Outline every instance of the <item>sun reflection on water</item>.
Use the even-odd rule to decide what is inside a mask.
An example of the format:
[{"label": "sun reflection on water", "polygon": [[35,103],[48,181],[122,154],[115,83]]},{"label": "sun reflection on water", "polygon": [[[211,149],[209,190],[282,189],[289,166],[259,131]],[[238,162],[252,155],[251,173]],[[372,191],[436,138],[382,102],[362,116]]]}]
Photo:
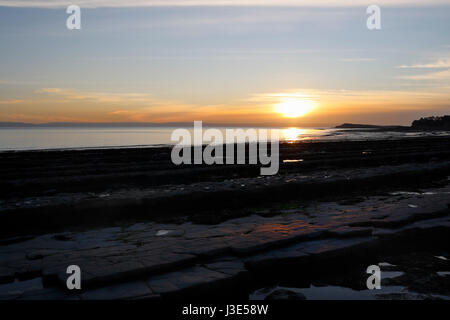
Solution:
[{"label": "sun reflection on water", "polygon": [[293,142],[309,140],[315,140],[319,138],[319,136],[323,135],[323,130],[316,129],[310,128],[312,129],[304,128],[297,128],[293,127],[291,128],[281,129],[280,132],[280,139],[289,142]]},{"label": "sun reflection on water", "polygon": [[288,129],[283,129],[281,132],[281,133],[283,140],[292,141],[296,141],[300,140],[300,135],[304,134],[306,130],[302,129],[294,128],[290,128]]}]

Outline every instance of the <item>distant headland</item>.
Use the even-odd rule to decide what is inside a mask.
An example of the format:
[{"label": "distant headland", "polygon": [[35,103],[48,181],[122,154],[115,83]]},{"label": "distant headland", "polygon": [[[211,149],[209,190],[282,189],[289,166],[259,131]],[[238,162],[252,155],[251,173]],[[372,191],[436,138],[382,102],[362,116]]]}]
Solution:
[{"label": "distant headland", "polygon": [[433,116],[429,117],[421,118],[412,122],[411,126],[385,126],[381,125],[359,124],[345,123],[334,128],[341,129],[368,129],[388,131],[394,131],[417,130],[423,131],[434,130],[450,130],[450,115],[446,115],[444,116]]}]

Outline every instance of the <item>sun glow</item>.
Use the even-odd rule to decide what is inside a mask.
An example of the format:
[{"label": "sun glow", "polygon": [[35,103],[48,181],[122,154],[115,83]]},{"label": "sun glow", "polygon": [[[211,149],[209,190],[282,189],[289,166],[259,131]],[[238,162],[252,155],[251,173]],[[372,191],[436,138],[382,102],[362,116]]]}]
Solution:
[{"label": "sun glow", "polygon": [[305,115],[312,111],[316,106],[315,102],[310,100],[300,99],[286,99],[275,106],[276,112],[281,113],[283,116],[291,118],[300,117]]}]

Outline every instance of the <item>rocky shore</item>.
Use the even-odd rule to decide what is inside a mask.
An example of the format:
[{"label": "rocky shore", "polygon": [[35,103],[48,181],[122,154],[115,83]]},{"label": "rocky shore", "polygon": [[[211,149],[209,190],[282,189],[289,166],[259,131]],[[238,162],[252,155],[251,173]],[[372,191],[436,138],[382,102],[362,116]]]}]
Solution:
[{"label": "rocky shore", "polygon": [[[280,174],[261,178],[258,166],[175,166],[170,163],[170,148],[150,148],[24,152],[0,152],[0,220],[0,299],[178,299],[240,297],[244,299],[314,298],[317,292],[324,297],[337,288],[348,290],[357,297],[379,299],[450,299],[449,257],[450,229],[450,136],[395,140],[300,143],[282,143]],[[392,290],[368,293],[365,285],[367,265],[379,265],[386,276],[382,281],[383,286]],[[67,265],[79,265],[82,271],[82,290],[66,290]]]}]

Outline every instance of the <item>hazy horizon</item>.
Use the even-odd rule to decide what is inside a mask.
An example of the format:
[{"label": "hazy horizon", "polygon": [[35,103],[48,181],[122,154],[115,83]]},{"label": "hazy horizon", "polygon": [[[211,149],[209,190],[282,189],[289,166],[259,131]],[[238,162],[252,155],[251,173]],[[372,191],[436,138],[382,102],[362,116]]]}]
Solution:
[{"label": "hazy horizon", "polygon": [[[83,127],[88,126],[105,126],[112,127],[116,126],[119,127],[124,126],[137,127],[141,126],[158,127],[170,127],[185,126],[189,127],[193,126],[194,122],[40,122],[36,123],[30,122],[0,121],[0,128],[8,127],[9,126],[14,127],[29,126],[34,127],[57,126],[79,126]],[[217,127],[274,127],[287,128],[292,127],[315,128],[330,128],[345,124],[370,125],[374,125],[371,123],[361,123],[347,122],[326,124],[322,123],[309,123],[298,126],[293,122],[293,124],[285,123],[277,125],[278,124],[270,122],[268,123],[243,123],[235,124],[231,123],[209,122],[204,122],[202,126]],[[406,126],[391,123],[385,124],[375,124],[380,126]]]}]

